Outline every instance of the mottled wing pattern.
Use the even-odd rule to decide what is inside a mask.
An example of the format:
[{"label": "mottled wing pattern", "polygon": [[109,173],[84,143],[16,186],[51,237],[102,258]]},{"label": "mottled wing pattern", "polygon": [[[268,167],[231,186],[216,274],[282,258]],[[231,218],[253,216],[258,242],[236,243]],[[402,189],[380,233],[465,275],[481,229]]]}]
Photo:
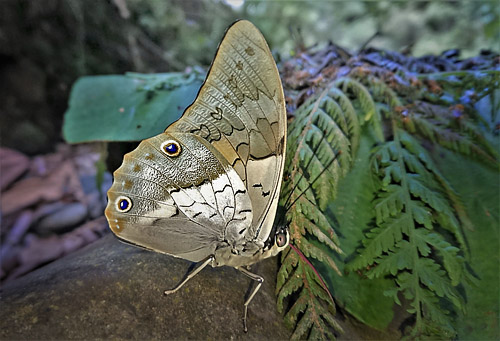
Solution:
[{"label": "mottled wing pattern", "polygon": [[219,48],[206,80],[196,99],[179,120],[167,128],[167,132],[177,131],[190,132],[202,137],[216,148],[236,171],[244,182],[252,203],[253,215],[253,224],[244,238],[262,243],[270,233],[276,212],[283,169],[286,138],[286,115],[283,92],[279,75],[276,65],[264,38],[254,25],[247,21],[239,21],[229,28]]},{"label": "mottled wing pattern", "polygon": [[[107,195],[109,200],[106,213],[111,229],[119,238],[137,245],[193,261],[199,261],[213,254],[216,248],[225,245],[228,241],[234,244],[242,239],[252,220],[252,215],[250,199],[243,182],[224,157],[203,139],[193,134],[175,133],[164,133],[143,141],[135,151],[125,155],[123,164],[114,173],[115,180]],[[168,156],[161,147],[165,141],[175,141],[180,144],[181,152],[177,157]],[[127,212],[121,212],[118,208],[118,201],[123,197],[129,198],[132,206]]]}]

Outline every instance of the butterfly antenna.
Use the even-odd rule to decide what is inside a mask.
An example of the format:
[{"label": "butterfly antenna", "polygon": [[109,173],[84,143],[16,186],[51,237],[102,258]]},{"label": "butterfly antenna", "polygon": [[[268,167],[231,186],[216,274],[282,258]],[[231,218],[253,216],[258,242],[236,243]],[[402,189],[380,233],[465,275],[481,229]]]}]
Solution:
[{"label": "butterfly antenna", "polygon": [[287,207],[285,207],[285,215],[289,209],[293,207],[293,206],[302,195],[306,193],[308,189],[312,187],[312,186],[321,176],[325,171],[329,169],[329,168],[338,157],[340,154],[341,156],[341,151],[338,151],[337,153],[328,163],[314,179],[314,180],[310,182],[304,191],[298,195],[292,203]]},{"label": "butterfly antenna", "polygon": [[[287,208],[287,205],[299,183],[304,175],[302,172],[296,184],[292,188],[288,197],[284,205],[285,210],[279,220],[278,224],[282,223],[286,216],[286,213],[290,210],[300,197],[306,193],[312,186],[335,161],[342,152],[339,150],[331,160],[327,164],[321,171],[308,185],[305,190],[300,193]],[[305,256],[300,250],[291,243],[289,245],[299,256],[313,271],[319,280],[322,286],[328,295],[332,303],[335,304],[332,296],[326,284],[320,274],[312,264]],[[313,155],[315,155],[324,138],[326,134],[324,133],[321,139],[315,148],[314,147]],[[306,166],[305,169],[307,169],[312,161],[313,157],[311,157]]]},{"label": "butterfly antenna", "polygon": [[[299,178],[298,180],[291,190],[286,201],[285,200],[284,207],[286,208],[288,203],[291,198],[293,193],[300,183],[301,179],[304,177],[304,173],[301,173]],[[317,145],[315,147],[313,151],[313,156],[317,154],[316,153],[321,145],[321,144],[325,138],[326,134],[326,133],[324,130],[321,138]],[[308,170],[307,169],[312,161],[313,159],[313,157],[311,157],[304,169]]]},{"label": "butterfly antenna", "polygon": [[[299,184],[304,175],[303,173],[300,173],[300,177],[296,183],[292,188],[283,206],[284,207],[286,208],[288,203],[291,198],[293,193]],[[313,155],[315,155],[321,145],[322,141],[324,140],[326,135],[326,131],[323,131],[322,137],[318,143],[315,147],[313,151]],[[285,214],[288,210],[287,208],[280,217],[277,222],[278,226],[282,226],[281,225],[284,221],[286,216]],[[313,157],[312,156],[305,167],[306,170],[308,168],[313,159]]]},{"label": "butterfly antenna", "polygon": [[289,243],[289,246],[298,254],[301,259],[309,265],[316,275],[325,291],[326,291],[332,302],[335,306],[335,303],[331,294],[326,284],[319,273],[316,269],[312,264],[298,248],[293,245],[294,244]]}]

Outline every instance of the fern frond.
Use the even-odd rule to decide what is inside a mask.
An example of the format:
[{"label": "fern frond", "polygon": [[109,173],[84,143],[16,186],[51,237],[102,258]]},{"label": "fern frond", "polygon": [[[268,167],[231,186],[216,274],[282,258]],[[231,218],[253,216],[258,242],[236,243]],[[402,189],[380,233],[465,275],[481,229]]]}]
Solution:
[{"label": "fern frond", "polygon": [[431,246],[439,255],[442,259],[442,262],[452,282],[452,286],[457,286],[460,282],[464,268],[464,259],[460,254],[460,249],[454,246],[443,238],[443,236],[437,233],[421,229],[417,229],[414,236],[417,240],[417,244],[422,245],[428,249],[419,248],[419,252],[424,256],[428,256],[432,250],[427,245]]},{"label": "fern frond", "polygon": [[[447,197],[459,218],[461,224],[469,229],[472,229],[472,224],[469,219],[461,199],[439,170],[435,167],[433,161],[428,157],[427,152],[410,134],[401,131],[400,138],[401,142],[409,153],[406,153],[405,159],[405,163],[411,172],[421,174],[426,174],[425,169],[429,170],[436,182],[438,187],[442,189]],[[460,244],[465,246],[465,242],[461,241],[460,235],[455,235]],[[462,250],[467,254],[468,252],[468,248]]]},{"label": "fern frond", "polygon": [[[442,127],[418,114],[416,113],[407,118],[416,129],[408,129],[412,132],[417,133],[433,142],[453,151],[474,157],[477,159],[486,163],[493,167],[498,167],[498,161],[495,155],[491,155],[492,150],[489,146],[486,150],[478,144],[471,140],[469,136],[464,135],[459,132],[446,127]],[[481,145],[486,142],[481,138]],[[408,122],[406,126],[409,128]]]},{"label": "fern frond", "polygon": [[339,117],[339,122],[344,122],[347,127],[347,135],[351,144],[352,155],[356,152],[359,145],[360,133],[360,126],[357,113],[351,101],[341,90],[333,86],[329,88],[328,97],[336,101],[342,110],[343,115]]},{"label": "fern frond", "polygon": [[456,123],[458,126],[459,131],[467,136],[473,141],[474,141],[489,155],[496,160],[498,160],[499,156],[498,152],[485,137],[484,130],[480,129],[478,125],[474,123],[467,119],[458,119]]},{"label": "fern frond", "polygon": [[408,233],[407,227],[409,226],[411,217],[408,215],[401,215],[394,219],[389,219],[387,223],[382,227],[377,227],[372,229],[366,233],[365,247],[355,259],[349,264],[352,269],[362,269],[367,267],[373,263],[373,259],[382,256],[383,253],[387,253],[392,247],[402,241],[404,233]]},{"label": "fern frond", "polygon": [[385,103],[391,108],[402,106],[402,101],[399,95],[384,82],[380,78],[376,77],[364,77],[361,81],[369,90],[373,97],[376,102],[381,103]]},{"label": "fern frond", "polygon": [[[351,239],[348,249],[352,250],[354,244],[362,246],[357,257],[338,267],[343,270],[359,270],[367,276],[357,277],[358,282],[376,278],[393,281],[394,290],[387,290],[385,294],[399,304],[402,293],[416,321],[411,331],[412,336],[454,336],[451,320],[464,305],[456,287],[461,286],[470,276],[464,261],[470,258],[463,228],[473,229],[462,200],[428,155],[428,150],[441,146],[451,151],[477,159],[497,170],[500,153],[492,146],[491,137],[500,104],[495,98],[500,81],[499,72],[485,69],[497,64],[498,55],[480,57],[480,71],[461,71],[469,62],[456,59],[456,54],[415,58],[392,52],[371,50],[354,57],[332,48],[339,58],[322,63],[325,55],[315,55],[326,68],[302,83],[316,88],[331,81],[321,94],[310,99],[297,111],[295,130],[290,133],[290,144],[295,147],[293,160],[287,164],[290,184],[283,187],[283,194],[293,196],[295,205],[289,217],[293,241],[306,255],[325,265],[330,271],[330,282],[346,284],[333,280],[336,266],[328,252],[340,252],[338,238],[323,211],[333,199],[336,206],[336,185],[360,156],[356,154],[361,128],[365,137],[377,146],[362,156],[366,166],[370,157],[374,188],[370,195],[372,207],[358,208],[367,214],[362,225],[369,227],[358,233],[355,241]],[[300,261],[293,263],[285,260],[281,283],[292,280]],[[490,98],[491,118],[478,113],[478,100]],[[343,152],[325,175],[311,185],[312,179],[324,172],[325,162],[339,153]],[[362,317],[360,306],[344,308]],[[294,283],[294,297],[306,290]],[[312,325],[296,320],[296,329]],[[309,317],[303,305],[301,315]],[[307,191],[300,199],[295,199],[302,191]],[[418,75],[415,71],[433,74]]]},{"label": "fern frond", "polygon": [[[427,187],[434,190],[436,197],[445,198],[439,194],[446,193],[446,201],[441,200],[441,208],[446,208],[442,211],[437,210],[435,217],[441,227],[451,232],[465,255],[468,255],[468,248],[461,228],[461,224],[467,226],[471,225],[465,212],[462,203],[453,189],[444,178],[436,167],[426,151],[418,142],[415,138],[403,130],[399,130],[398,133],[399,140],[404,148],[402,151],[406,165],[411,172],[417,173],[421,176],[425,177]],[[454,213],[458,214],[459,220],[457,220]],[[454,207],[455,211],[450,208]]]},{"label": "fern frond", "polygon": [[[351,79],[345,79],[333,83],[319,95],[305,102],[295,113],[295,119],[289,129],[287,158],[286,162],[287,176],[282,189],[282,206],[292,201],[292,207],[287,207],[291,242],[307,258],[316,260],[341,276],[337,265],[332,257],[331,252],[342,254],[337,235],[324,211],[327,204],[335,198],[337,183],[351,168],[360,137],[359,108],[375,110],[372,97],[363,85]],[[316,275],[302,259],[289,250],[282,255],[282,265],[278,274],[278,308],[283,311],[285,298],[298,295],[297,299],[292,302],[285,316],[288,325],[295,330],[292,338],[330,339],[342,330],[334,318],[335,307]]]},{"label": "fern frond", "polygon": [[[353,105],[358,112],[362,113],[364,122],[371,122],[373,125],[373,131],[378,140],[383,141],[384,139],[382,128],[380,122],[381,120],[379,111],[377,110],[377,106],[369,90],[360,82],[353,78],[343,77],[336,80],[333,84],[333,86],[339,88],[349,97],[354,99]],[[377,119],[373,119],[375,115]]]},{"label": "fern frond", "polygon": [[[328,253],[319,255],[319,249],[337,252],[338,242],[326,215],[319,214],[331,200],[337,214],[342,215],[346,206],[356,206],[345,214],[357,214],[357,204],[352,204],[362,193],[369,198],[359,210],[363,212],[363,221],[343,231],[342,238],[349,262],[338,267],[342,270],[359,270],[339,279],[332,270],[328,279],[343,288],[335,299],[345,304],[344,308],[362,321],[378,321],[359,304],[373,299],[373,291],[358,300],[351,300],[348,285],[369,286],[384,281],[385,296],[392,298],[397,304],[404,304],[415,317],[415,322],[407,336],[455,337],[451,322],[464,305],[457,289],[469,280],[471,273],[465,265],[470,256],[463,229],[473,227],[462,199],[441,172],[429,155],[429,151],[446,150],[479,160],[497,171],[500,158],[491,133],[496,133],[500,104],[498,97],[500,74],[497,70],[498,54],[491,53],[464,60],[458,59],[456,51],[437,56],[416,58],[392,52],[369,49],[355,56],[341,52],[335,46],[301,60],[298,73],[289,75],[288,79],[301,78],[302,84],[315,89],[329,83],[322,93],[306,102],[298,112],[296,130],[290,144],[295,146],[293,163],[288,165],[291,187],[285,185],[283,192],[296,198],[299,192],[308,190],[293,208],[296,212],[290,216],[296,240],[307,239],[301,246],[308,256],[329,264]],[[335,187],[355,160],[366,167],[369,163],[372,176],[362,190],[357,186],[337,197]],[[321,178],[311,186],[311,179],[323,170],[327,158],[334,155],[341,150],[342,156],[333,166],[327,179]],[[286,275],[281,276],[283,283],[291,279],[298,262],[292,267],[290,262],[284,262]],[[357,156],[358,141],[369,141],[373,150]],[[361,246],[358,255],[352,260],[354,245]],[[309,79],[303,79],[311,67],[316,71]],[[363,139],[358,139],[360,127],[363,131]],[[390,285],[389,280],[393,281],[394,289],[386,290]],[[326,55],[334,55],[339,58],[327,59]],[[310,93],[311,89],[304,89],[301,94]],[[298,96],[296,103],[301,103],[303,96]],[[346,218],[342,217],[338,222],[345,223]],[[302,292],[300,287],[293,296]],[[474,71],[462,70],[473,67]],[[403,295],[405,302],[399,302]]]},{"label": "fern frond", "polygon": [[[441,183],[432,171],[434,167],[425,151],[412,136],[395,126],[394,130],[395,138],[378,148],[373,155],[372,163],[377,189],[377,198],[374,203],[376,226],[367,233],[359,254],[349,265],[349,269],[366,271],[367,278],[381,277],[389,274],[394,276],[398,286],[396,291],[387,292],[399,303],[396,295],[397,291],[402,292],[413,308],[408,311],[416,316],[415,333],[421,333],[428,327],[433,315],[439,315],[439,326],[451,325],[450,317],[439,308],[440,300],[449,302],[458,309],[462,309],[464,305],[455,287],[461,283],[465,271],[463,254],[452,242],[459,243],[461,250],[466,250],[465,242],[449,199],[445,196],[446,190],[440,187]],[[450,231],[454,237],[454,241],[447,240],[443,233],[444,229]]]},{"label": "fern frond", "polygon": [[333,84],[333,86],[340,89],[345,93],[352,93],[354,97],[358,99],[361,112],[365,114],[364,120],[367,121],[375,114],[375,103],[372,96],[366,87],[361,83],[351,78],[343,77],[336,80]]},{"label": "fern frond", "polygon": [[284,305],[283,299],[293,293],[299,291],[298,298],[293,302],[285,315],[285,322],[289,327],[294,329],[291,339],[295,340],[307,338],[312,339],[335,339],[331,327],[338,333],[343,331],[338,323],[333,317],[335,310],[328,295],[314,272],[297,254],[290,250],[283,257],[288,264],[294,264],[293,269],[291,274],[296,280],[283,283],[283,286],[277,288],[278,298],[278,311],[283,312]]}]

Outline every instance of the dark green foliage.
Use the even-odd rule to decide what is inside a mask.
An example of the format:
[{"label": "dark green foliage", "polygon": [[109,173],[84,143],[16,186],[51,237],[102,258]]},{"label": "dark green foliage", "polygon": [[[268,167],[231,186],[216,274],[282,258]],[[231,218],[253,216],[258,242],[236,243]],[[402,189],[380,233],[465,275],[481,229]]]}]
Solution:
[{"label": "dark green foliage", "polygon": [[[440,306],[440,299],[447,301],[460,310],[465,306],[455,287],[462,282],[462,278],[465,271],[463,254],[467,250],[458,220],[454,214],[452,207],[441,192],[439,183],[431,171],[425,165],[430,162],[428,155],[411,136],[402,130],[396,130],[394,140],[386,143],[375,151],[372,159],[376,198],[373,203],[375,212],[375,227],[366,234],[360,254],[348,265],[352,269],[370,269],[365,272],[368,278],[385,276],[389,274],[395,277],[396,287],[386,292],[400,305],[398,294],[400,291],[410,303],[408,311],[416,316],[414,333],[427,334],[431,327],[453,335],[449,312]],[[454,243],[448,241],[443,230],[447,230],[453,237]]]},{"label": "dark green foliage", "polygon": [[500,278],[498,274],[500,240],[499,229],[500,178],[497,170],[485,167],[480,162],[471,162],[464,156],[444,150],[438,149],[432,152],[439,156],[436,160],[436,165],[457,191],[467,208],[474,229],[463,229],[470,248],[470,264],[479,279],[473,283],[464,283],[467,296],[466,314],[459,314],[455,323],[459,340],[499,340],[500,332],[498,321],[500,310],[497,293],[500,286]]},{"label": "dark green foliage", "polygon": [[[294,302],[287,310],[285,317],[285,323],[292,329],[294,329],[291,339],[302,339],[306,337],[312,339],[334,339],[334,334],[332,329],[339,333],[343,330],[334,318],[335,310],[335,306],[322,285],[321,281],[311,267],[298,256],[290,247],[282,255],[283,263],[278,276],[277,288],[279,288],[278,305],[278,309],[281,313],[284,309],[284,300],[287,296],[294,295]],[[309,255],[313,258],[318,250],[308,245],[303,245],[302,248],[309,251]]]},{"label": "dark green foliage", "polygon": [[[386,278],[373,278],[369,279],[365,276],[360,276],[358,272],[347,271],[345,258],[349,258],[359,246],[359,242],[363,237],[363,227],[367,226],[372,220],[372,211],[366,208],[371,206],[374,196],[372,189],[372,182],[370,164],[370,158],[372,146],[375,140],[366,133],[370,127],[365,127],[362,131],[361,141],[353,168],[338,184],[338,195],[333,205],[333,211],[338,221],[336,227],[340,232],[340,242],[346,257],[337,264],[343,276],[339,276],[334,272],[322,272],[334,295],[336,303],[343,309],[360,321],[383,332],[394,318],[393,301],[391,297],[384,296],[383,292],[393,287],[391,280]],[[381,339],[389,338],[380,336]]]},{"label": "dark green foliage", "polygon": [[[343,79],[338,82],[333,83],[319,95],[304,103],[295,114],[296,118],[289,128],[286,166],[287,178],[283,185],[282,205],[291,210],[287,216],[292,240],[295,245],[306,257],[317,260],[340,274],[337,266],[330,254],[331,251],[342,254],[337,236],[328,217],[323,213],[328,203],[335,194],[338,181],[348,172],[352,165],[352,157],[358,146],[360,128],[354,102],[335,85],[351,88],[361,99],[370,96],[360,84],[348,79]],[[281,312],[284,308],[284,299],[294,294],[299,297],[292,299],[284,319],[294,330],[293,338],[330,339],[334,337],[333,331],[338,333],[343,331],[334,319],[335,307],[310,265],[293,251],[289,250],[282,255],[282,265],[278,274],[277,290],[278,294],[278,308]]]},{"label": "dark green foliage", "polygon": [[[296,108],[289,132],[281,205],[286,211],[292,243],[304,256],[288,248],[281,256],[282,263],[277,279],[278,309],[284,312],[286,323],[294,330],[293,339],[332,339],[342,333],[342,326],[335,316],[336,304],[360,321],[380,330],[387,328],[393,316],[391,302],[401,305],[408,315],[398,322],[397,329],[405,325],[404,335],[412,337],[453,338],[457,333],[456,320],[465,320],[464,313],[470,305],[465,300],[477,282],[471,274],[476,268],[487,269],[469,248],[469,243],[478,249],[478,242],[468,242],[466,236],[488,224],[486,230],[495,232],[495,220],[477,217],[476,208],[498,218],[498,212],[490,213],[492,205],[463,198],[470,193],[449,179],[453,169],[441,160],[442,154],[460,158],[462,163],[473,162],[478,172],[498,175],[498,152],[499,72],[494,70],[462,71],[468,63],[443,62],[445,58],[418,60],[419,69],[408,68],[411,59],[402,55],[394,55],[384,61],[384,53],[371,51],[352,56],[334,44],[304,60],[314,62],[314,69],[301,62],[288,69],[285,64],[284,81],[289,108]],[[93,139],[128,140],[147,137],[164,129],[168,122],[154,121],[151,117],[173,120],[196,93],[198,76],[166,75],[167,74],[99,77],[84,79],[75,85],[66,119],[65,135],[69,140],[80,141]],[[408,70],[423,70],[438,59],[443,73],[415,74]],[[119,118],[118,123],[106,123],[107,136],[99,135],[100,119]],[[489,68],[499,56],[482,56],[478,68]],[[121,107],[126,114],[130,108],[138,108],[130,121],[123,121]],[[323,277],[330,286],[335,303],[325,286]],[[308,79],[298,65],[312,72]],[[497,288],[489,273],[486,283]],[[322,272],[322,277],[313,269],[308,259]],[[139,136],[137,130],[149,132]],[[489,310],[498,312],[498,305]]]},{"label": "dark green foliage", "polygon": [[[294,189],[293,198],[312,186],[296,203],[288,215],[293,243],[309,258],[316,259],[321,268],[330,267],[329,283],[344,283],[363,284],[352,279],[353,273],[361,275],[366,286],[372,281],[391,280],[393,285],[379,283],[376,290],[403,307],[410,314],[403,334],[413,337],[454,338],[457,332],[454,321],[466,311],[464,286],[476,282],[468,265],[471,257],[463,229],[473,229],[468,210],[456,190],[438,168],[432,150],[443,148],[479,161],[498,172],[498,153],[492,142],[499,107],[498,96],[499,72],[488,70],[470,72],[461,70],[471,63],[443,57],[414,59],[392,53],[348,56],[336,46],[330,46],[330,54],[337,54],[338,58],[325,66],[325,77],[331,74],[331,67],[343,69],[318,85],[322,92],[303,103],[295,113],[296,117],[290,128],[289,141],[293,154],[288,151],[287,169],[291,174],[283,188],[284,198]],[[283,299],[295,292],[300,294],[300,309],[296,309],[293,296],[286,317],[287,322],[296,328],[294,336],[305,338],[320,333],[325,339],[332,336],[323,330],[325,318],[317,320],[306,314],[298,314],[310,306],[317,308],[319,302],[326,304],[323,287],[308,285],[305,281],[318,281],[305,275],[305,262],[291,251],[282,256],[283,263],[278,279],[278,307],[283,310]],[[341,224],[335,227],[337,233],[333,232],[332,215],[325,213],[328,204],[347,206],[350,199],[360,203],[355,209],[364,212],[364,225],[356,227],[364,234],[348,233]],[[333,286],[334,295],[351,314],[378,328],[384,327],[378,320],[360,312],[362,299],[347,298],[348,290],[342,289],[336,293]],[[337,193],[339,180],[349,172],[355,159],[370,166],[367,172],[356,172],[370,178],[368,182],[360,178],[354,180],[366,184]],[[353,110],[338,110],[340,106],[324,105],[332,92],[341,93]],[[319,230],[342,235],[351,254],[342,254],[338,239],[318,238]],[[362,133],[375,143],[371,152],[356,154]],[[477,68],[488,68],[495,64],[495,55],[474,59]],[[333,171],[318,176],[330,157],[340,151],[340,158],[332,165]],[[346,130],[342,125],[351,119],[353,111],[357,117],[356,130]],[[409,69],[430,72],[445,69],[442,74],[418,75],[410,73]],[[293,96],[293,73],[284,77],[291,80],[289,92],[299,105],[302,96]],[[327,257],[333,249],[346,264],[340,264]],[[330,117],[327,127],[316,118],[324,116]],[[317,76],[310,78],[311,86],[318,87]],[[322,51],[307,60],[329,55]],[[345,277],[339,277],[339,269],[344,269]],[[362,65],[352,59],[369,61]],[[327,133],[336,131],[339,136],[333,137]],[[343,207],[334,210],[343,215]],[[335,199],[346,194],[349,198]],[[361,196],[374,198],[364,201]],[[355,243],[359,251],[353,253]],[[301,276],[292,276],[298,270]],[[368,298],[368,292],[359,292]],[[478,106],[488,100],[488,105]]]}]

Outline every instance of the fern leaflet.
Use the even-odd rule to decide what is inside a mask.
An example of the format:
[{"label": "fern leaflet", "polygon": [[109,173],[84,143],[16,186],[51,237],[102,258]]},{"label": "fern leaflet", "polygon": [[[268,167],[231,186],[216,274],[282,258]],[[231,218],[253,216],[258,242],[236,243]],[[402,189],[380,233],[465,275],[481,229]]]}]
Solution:
[{"label": "fern leaflet", "polygon": [[381,277],[389,274],[393,276],[397,287],[387,292],[399,304],[398,291],[410,302],[409,313],[414,314],[416,318],[415,326],[411,333],[415,336],[438,332],[442,335],[453,335],[450,312],[441,307],[442,302],[447,302],[458,310],[463,309],[464,304],[456,287],[462,282],[465,270],[465,259],[462,251],[467,249],[460,227],[459,221],[455,216],[452,206],[440,181],[432,171],[427,154],[414,138],[400,128],[394,127],[394,140],[381,145],[374,153],[372,160],[377,198],[374,203],[375,225],[366,235],[359,255],[349,265],[350,270],[370,269],[365,272],[368,278]]},{"label": "fern leaflet", "polygon": [[[345,175],[352,165],[353,155],[359,143],[360,127],[357,110],[358,106],[366,107],[372,105],[371,97],[364,87],[357,82],[346,79],[332,84],[318,96],[306,101],[295,113],[296,117],[290,127],[286,166],[288,172],[282,190],[283,195],[281,205],[285,206],[292,199],[292,205],[287,215],[292,243],[307,257],[323,263],[329,268],[341,275],[336,264],[328,250],[342,254],[338,238],[327,216],[323,213],[328,203],[335,197],[336,185],[340,178]],[[292,251],[282,253],[282,265],[278,274],[277,290],[278,296],[278,307],[280,311],[286,310],[285,321],[294,331],[292,338],[331,339],[343,330],[334,318],[335,306],[323,285],[322,281],[305,260]],[[352,86],[354,96],[360,95],[356,103],[335,85]],[[289,303],[285,308],[285,298]]]}]

